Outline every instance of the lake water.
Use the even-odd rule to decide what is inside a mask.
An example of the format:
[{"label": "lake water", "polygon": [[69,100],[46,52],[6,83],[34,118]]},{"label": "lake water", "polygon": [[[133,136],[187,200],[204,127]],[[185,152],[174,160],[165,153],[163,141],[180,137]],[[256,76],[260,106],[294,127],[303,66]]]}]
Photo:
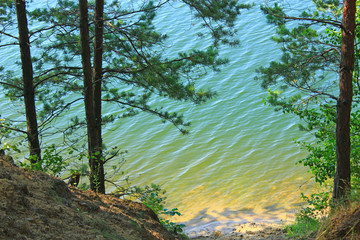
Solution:
[{"label": "lake water", "polygon": [[[306,168],[294,164],[299,160],[305,157],[307,153],[299,150],[293,139],[298,138],[306,140],[312,137],[298,129],[299,120],[292,115],[282,115],[262,103],[267,94],[266,90],[261,89],[260,84],[254,81],[255,69],[279,58],[281,53],[278,46],[270,39],[274,32],[274,28],[267,24],[257,5],[256,6],[249,11],[243,10],[237,25],[241,46],[234,48],[222,48],[221,55],[230,59],[230,63],[219,73],[212,73],[200,80],[199,85],[214,90],[218,93],[217,97],[199,106],[169,103],[171,108],[182,112],[192,124],[189,135],[184,136],[169,124],[162,124],[160,120],[147,114],[142,114],[130,119],[123,119],[113,124],[104,127],[104,142],[108,147],[116,146],[128,151],[123,169],[129,174],[132,184],[139,185],[154,183],[161,184],[167,191],[167,207],[172,208],[177,207],[183,215],[175,220],[187,223],[189,231],[197,231],[199,226],[213,228],[236,222],[240,223],[250,221],[277,221],[291,219],[300,202],[300,192],[309,192],[313,186]],[[183,50],[194,47],[194,29],[198,20],[193,19],[183,4],[178,2],[160,12],[155,25],[170,36],[168,42],[173,51]],[[0,66],[15,61],[17,54],[9,50],[0,49]],[[15,116],[13,108],[2,96],[0,100],[1,115],[5,118]],[[293,9],[300,9],[308,5],[309,1],[288,1]],[[82,106],[80,102],[69,114],[74,116],[82,114]],[[110,114],[118,110],[105,106],[103,114]],[[61,142],[61,138],[51,138],[51,142]],[[108,191],[113,190],[109,184]]]}]

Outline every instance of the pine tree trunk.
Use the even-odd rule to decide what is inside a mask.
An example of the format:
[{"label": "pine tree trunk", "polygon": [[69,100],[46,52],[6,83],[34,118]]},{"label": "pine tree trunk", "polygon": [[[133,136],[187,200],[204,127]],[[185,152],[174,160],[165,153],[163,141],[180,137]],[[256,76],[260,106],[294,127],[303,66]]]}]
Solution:
[{"label": "pine tree trunk", "polygon": [[93,75],[94,97],[94,106],[95,124],[96,144],[95,149],[98,154],[97,154],[95,159],[97,168],[95,170],[99,179],[100,184],[97,190],[98,192],[105,193],[105,181],[104,174],[102,150],[102,123],[101,108],[102,104],[101,99],[102,93],[101,89],[102,85],[102,67],[103,45],[103,18],[104,0],[96,0],[95,11],[95,28],[94,51],[94,64]]},{"label": "pine tree trunk", "polygon": [[[88,8],[87,0],[79,0],[80,14],[80,24],[81,46],[82,63],[84,78],[84,98],[86,117],[87,125],[88,147],[90,178],[90,188],[94,191],[102,193],[105,193],[104,176],[103,164],[101,146],[102,148],[101,131],[101,80],[100,83],[100,91],[95,89],[99,84],[95,85],[95,81],[93,81],[91,62],[89,31]],[[100,95],[100,102],[98,102],[98,94],[95,100],[95,92]],[[94,70],[94,79],[98,74]]]},{"label": "pine tree trunk", "polygon": [[25,109],[27,126],[27,134],[31,158],[31,162],[34,163],[41,159],[41,151],[39,141],[38,127],[37,120],[35,102],[35,91],[33,81],[33,70],[30,50],[29,35],[27,17],[26,11],[25,0],[15,0],[16,6],[18,24],[19,36],[19,40],[21,56],[22,67],[23,85],[23,89]]},{"label": "pine tree trunk", "polygon": [[340,79],[339,83],[340,87],[340,94],[337,103],[336,135],[336,146],[337,162],[336,175],[334,179],[334,183],[333,198],[334,202],[346,199],[351,187],[350,176],[350,152],[351,148],[350,143],[350,118],[352,99],[353,94],[352,83],[354,64],[354,45],[356,2],[356,0],[344,0],[343,7],[342,35],[340,75]]}]

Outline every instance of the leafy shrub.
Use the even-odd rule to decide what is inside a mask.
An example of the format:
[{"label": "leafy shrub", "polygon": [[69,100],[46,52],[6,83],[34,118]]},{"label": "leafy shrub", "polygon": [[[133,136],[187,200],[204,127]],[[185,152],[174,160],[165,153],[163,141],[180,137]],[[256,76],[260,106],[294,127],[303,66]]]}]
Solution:
[{"label": "leafy shrub", "polygon": [[[181,214],[176,207],[171,210],[169,210],[164,207],[166,198],[165,195],[166,191],[161,189],[160,185],[152,184],[149,186],[145,186],[144,190],[139,199],[141,201],[147,206],[153,210],[159,217],[161,224],[170,231],[176,234],[180,235],[185,236],[184,231],[185,224],[179,224],[175,223],[168,219],[165,219],[164,215],[169,217],[176,216],[181,216]],[[142,189],[139,187],[138,191]]]},{"label": "leafy shrub", "polygon": [[160,221],[163,226],[169,231],[182,236],[183,238],[187,238],[184,232],[185,224],[178,224],[174,222],[167,218],[175,216],[181,216],[181,214],[176,207],[170,210],[165,207],[166,191],[162,189],[160,185],[155,184],[151,184],[144,187],[139,187],[137,186],[129,188],[120,188],[115,192],[121,193],[118,195],[122,196],[126,195],[132,197],[130,198],[136,199],[140,201],[154,211],[156,215],[158,215]]},{"label": "leafy shrub", "polygon": [[63,159],[62,156],[59,155],[56,150],[55,145],[51,145],[44,150],[43,155],[41,159],[34,163],[31,163],[31,158],[35,157],[37,156],[32,156],[29,160],[29,161],[22,162],[21,161],[20,166],[26,169],[41,171],[46,172],[54,176],[59,176],[62,171],[66,168],[67,164]]},{"label": "leafy shrub", "polygon": [[301,192],[302,198],[302,199],[308,203],[308,206],[305,207],[300,210],[300,214],[299,215],[305,218],[308,217],[315,219],[325,215],[325,214],[329,208],[330,202],[330,195],[329,197],[330,192],[318,192],[320,193],[316,193],[309,195],[311,196],[306,196],[302,193]]}]

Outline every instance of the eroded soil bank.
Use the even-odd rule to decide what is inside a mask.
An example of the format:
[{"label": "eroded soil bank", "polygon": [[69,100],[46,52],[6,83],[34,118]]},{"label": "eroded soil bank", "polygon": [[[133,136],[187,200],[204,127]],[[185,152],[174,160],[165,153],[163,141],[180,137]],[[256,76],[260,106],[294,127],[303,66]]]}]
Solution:
[{"label": "eroded soil bank", "polygon": [[107,239],[111,240],[124,239],[134,240],[145,239],[177,239],[162,226],[154,212],[142,204],[88,191],[82,191],[76,188],[69,187],[61,180],[36,171],[27,171],[0,159],[0,239],[4,240],[25,239],[58,240],[69,239]]}]

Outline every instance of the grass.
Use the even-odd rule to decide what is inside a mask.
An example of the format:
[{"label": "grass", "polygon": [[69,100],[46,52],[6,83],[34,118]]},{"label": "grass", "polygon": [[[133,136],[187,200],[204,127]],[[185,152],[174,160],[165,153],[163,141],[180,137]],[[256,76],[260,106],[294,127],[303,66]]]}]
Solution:
[{"label": "grass", "polygon": [[356,196],[356,199],[351,199],[352,201],[345,204],[339,204],[328,213],[330,214],[322,217],[315,218],[312,216],[300,214],[297,216],[294,223],[290,225],[285,226],[285,229],[289,238],[292,239],[300,240],[317,239],[326,240],[351,239],[360,239],[360,201],[359,196]]},{"label": "grass", "polygon": [[332,212],[326,221],[324,221],[323,225],[320,230],[317,239],[321,240],[336,239],[351,240],[360,239],[360,202],[357,200],[356,202],[352,202],[349,206],[339,206],[335,209]]},{"label": "grass", "polygon": [[320,227],[321,224],[319,220],[306,216],[300,216],[296,217],[295,222],[294,224],[288,225],[285,228],[289,237],[289,238],[294,239],[301,240],[305,240],[315,236]]}]

